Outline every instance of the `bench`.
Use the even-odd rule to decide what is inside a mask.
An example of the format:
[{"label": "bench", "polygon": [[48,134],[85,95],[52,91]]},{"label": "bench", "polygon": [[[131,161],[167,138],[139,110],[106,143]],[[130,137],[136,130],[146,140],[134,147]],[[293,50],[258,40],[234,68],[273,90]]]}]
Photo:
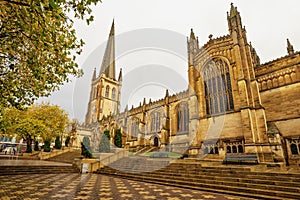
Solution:
[{"label": "bench", "polygon": [[154,152],[151,156],[150,154],[150,158],[168,158],[168,152]]},{"label": "bench", "polygon": [[254,163],[258,164],[258,160],[257,155],[253,153],[254,154],[228,154],[226,155],[224,161],[223,159],[223,163],[227,164],[228,163],[240,163],[238,164],[245,163]]}]

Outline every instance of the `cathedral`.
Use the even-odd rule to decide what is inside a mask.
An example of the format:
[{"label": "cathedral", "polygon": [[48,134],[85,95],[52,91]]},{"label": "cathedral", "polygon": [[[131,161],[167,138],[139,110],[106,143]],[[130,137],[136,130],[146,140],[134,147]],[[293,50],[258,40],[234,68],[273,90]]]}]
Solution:
[{"label": "cathedral", "polygon": [[[133,152],[138,152],[144,149],[160,151],[176,152],[190,157],[211,160],[223,160],[228,155],[256,154],[259,163],[271,163],[275,162],[296,165],[300,165],[300,52],[295,52],[291,43],[287,39],[287,55],[266,63],[261,63],[255,49],[247,39],[247,35],[237,8],[232,5],[227,15],[229,34],[216,38],[210,37],[206,44],[199,46],[198,39],[192,29],[187,41],[188,61],[187,65],[188,77],[188,88],[184,91],[170,96],[168,89],[163,98],[153,102],[144,100],[138,107],[120,111],[120,105],[122,81],[122,70],[116,78],[115,65],[115,39],[114,22],[111,28],[99,75],[94,72],[91,82],[90,96],[84,125],[88,128],[101,131],[110,131],[111,141],[118,129],[122,134],[122,147]],[[99,136],[95,135],[93,140],[99,140]]]}]

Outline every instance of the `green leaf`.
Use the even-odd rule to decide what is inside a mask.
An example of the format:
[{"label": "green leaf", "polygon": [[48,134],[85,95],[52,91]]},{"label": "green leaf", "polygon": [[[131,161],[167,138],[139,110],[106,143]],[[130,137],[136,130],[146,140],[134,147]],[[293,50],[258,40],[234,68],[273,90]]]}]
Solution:
[{"label": "green leaf", "polygon": [[24,106],[32,104],[38,98],[42,96],[48,96],[51,92],[56,90],[73,76],[77,77],[81,75],[78,64],[75,59],[70,59],[74,53],[80,54],[84,43],[77,36],[73,26],[73,20],[69,17],[72,11],[74,17],[85,19],[88,24],[93,21],[93,16],[90,15],[92,3],[98,3],[102,1],[96,0],[81,1],[75,0],[53,0],[43,1],[26,0],[21,1],[31,6],[23,6],[16,3],[18,1],[5,1],[7,6],[0,6],[0,19],[2,27],[1,34],[5,36],[5,40],[1,40],[0,50],[1,54],[0,70],[1,74],[5,74],[5,76],[1,76],[0,99],[0,108],[13,106],[20,109]]}]

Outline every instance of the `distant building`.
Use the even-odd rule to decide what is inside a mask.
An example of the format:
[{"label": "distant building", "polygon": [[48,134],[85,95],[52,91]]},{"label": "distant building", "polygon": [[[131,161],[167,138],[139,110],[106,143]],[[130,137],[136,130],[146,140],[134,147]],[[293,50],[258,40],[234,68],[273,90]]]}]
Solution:
[{"label": "distant building", "polygon": [[291,43],[287,40],[287,55],[272,61],[262,64],[255,50],[247,40],[246,31],[242,24],[240,14],[232,4],[227,17],[230,34],[217,38],[210,37],[207,43],[200,47],[197,38],[192,29],[187,42],[188,56],[188,73],[189,85],[186,91],[171,96],[167,90],[165,97],[158,101],[146,103],[145,99],[139,107],[130,109],[126,108],[124,112],[120,112],[120,101],[122,81],[122,70],[117,79],[115,75],[115,55],[114,22],[112,25],[99,76],[94,72],[92,79],[90,97],[84,125],[92,129],[109,130],[112,137],[117,129],[121,129],[123,136],[123,147],[133,151],[137,151],[143,148],[156,147],[169,151],[186,153],[191,157],[197,157],[201,156],[205,159],[223,159],[228,154],[236,154],[257,153],[260,162],[288,162],[292,164],[300,164],[300,52],[295,52]]}]

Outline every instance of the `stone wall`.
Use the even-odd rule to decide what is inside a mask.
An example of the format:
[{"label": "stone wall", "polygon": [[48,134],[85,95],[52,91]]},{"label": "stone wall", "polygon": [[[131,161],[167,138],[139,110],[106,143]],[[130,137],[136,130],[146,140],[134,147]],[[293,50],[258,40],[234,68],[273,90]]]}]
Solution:
[{"label": "stone wall", "polygon": [[300,114],[300,83],[296,83],[287,86],[273,89],[262,92],[261,93],[261,100],[266,112],[267,121],[275,121],[291,119],[295,118],[299,118]]}]

